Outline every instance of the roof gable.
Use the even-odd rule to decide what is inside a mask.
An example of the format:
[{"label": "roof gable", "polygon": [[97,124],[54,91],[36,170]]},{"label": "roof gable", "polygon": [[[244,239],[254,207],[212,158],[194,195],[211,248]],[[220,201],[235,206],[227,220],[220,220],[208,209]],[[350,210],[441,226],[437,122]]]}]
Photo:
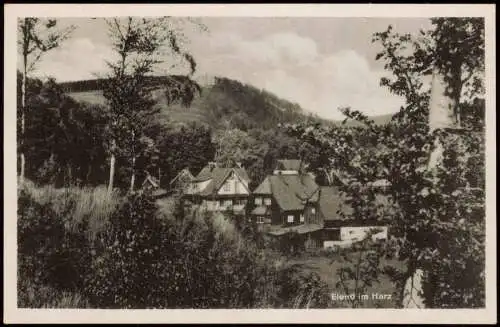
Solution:
[{"label": "roof gable", "polygon": [[348,215],[352,214],[353,210],[351,206],[347,202],[347,197],[341,193],[338,187],[330,186],[320,187],[319,196],[319,210],[323,216],[324,220],[343,220],[341,213]]},{"label": "roof gable", "polygon": [[310,174],[302,174],[300,175],[278,175],[268,176],[272,193],[277,203],[281,209],[285,211],[302,210],[307,202],[312,202],[317,201],[317,196],[318,186]]},{"label": "roof gable", "polygon": [[[217,191],[221,188],[223,184],[232,173],[234,173],[236,177],[246,182],[250,181],[244,168],[227,168],[215,167],[211,168],[206,166],[195,179],[198,182],[202,181],[211,180],[207,186],[200,194],[203,195],[209,195]],[[202,178],[198,178],[201,173],[203,173]],[[204,172],[205,168],[208,169]]]},{"label": "roof gable", "polygon": [[176,181],[182,178],[185,178],[189,180],[190,181],[194,179],[195,178],[192,174],[188,168],[186,168],[182,170],[170,181],[170,185],[174,184]]},{"label": "roof gable", "polygon": [[269,176],[264,179],[264,180],[254,191],[253,193],[256,194],[264,194],[268,195],[272,194],[270,178],[269,179]]},{"label": "roof gable", "polygon": [[157,188],[161,185],[159,185],[159,181],[154,177],[150,175],[147,175],[145,179],[142,184],[142,188],[143,187],[147,184],[149,184],[156,188]]}]

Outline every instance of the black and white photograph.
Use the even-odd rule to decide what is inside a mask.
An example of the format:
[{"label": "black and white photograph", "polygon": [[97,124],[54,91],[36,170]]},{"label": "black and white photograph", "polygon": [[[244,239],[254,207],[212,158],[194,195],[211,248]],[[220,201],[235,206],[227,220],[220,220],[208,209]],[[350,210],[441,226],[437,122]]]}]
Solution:
[{"label": "black and white photograph", "polygon": [[[334,324],[336,312],[349,312],[353,321],[371,319],[355,309],[391,310],[404,317],[408,308],[414,323],[425,323],[427,309],[470,309],[478,314],[496,308],[494,257],[496,208],[494,175],[487,175],[495,164],[495,102],[494,49],[494,5],[469,5],[470,11],[457,6],[457,15],[437,15],[431,8],[419,16],[372,11],[378,4],[355,16],[321,14],[321,5],[311,5],[311,16],[268,10],[266,15],[245,14],[227,5],[222,16],[210,4],[191,14],[169,13],[170,4],[127,10],[127,5],[65,5],[73,11],[41,10],[39,15],[28,15],[31,5],[11,5],[10,26],[3,35],[9,34],[12,67],[5,71],[5,119],[13,133],[3,138],[12,145],[4,160],[13,185],[4,184],[4,203],[10,202],[10,213],[5,215],[6,263],[12,268],[9,304],[19,318],[24,309],[74,309],[115,309],[105,319],[138,309],[183,309],[184,318],[197,309],[225,309],[238,321],[237,309],[260,309],[246,316],[277,309],[291,310],[270,321],[318,311]],[[446,312],[447,320],[453,321],[454,311]],[[493,315],[484,313],[481,319],[495,319]]]}]

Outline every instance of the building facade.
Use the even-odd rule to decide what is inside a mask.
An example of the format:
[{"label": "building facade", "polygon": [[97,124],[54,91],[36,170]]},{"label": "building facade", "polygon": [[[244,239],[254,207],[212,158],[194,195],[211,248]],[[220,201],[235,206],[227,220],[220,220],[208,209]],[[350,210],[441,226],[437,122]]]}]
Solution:
[{"label": "building facade", "polygon": [[226,211],[230,211],[235,213],[244,214],[250,193],[248,184],[250,180],[245,169],[241,167],[236,167],[230,168],[224,167],[220,167],[215,163],[210,163],[202,169],[198,175],[193,178],[183,197],[187,201],[192,205],[196,205],[205,210],[219,212]]}]

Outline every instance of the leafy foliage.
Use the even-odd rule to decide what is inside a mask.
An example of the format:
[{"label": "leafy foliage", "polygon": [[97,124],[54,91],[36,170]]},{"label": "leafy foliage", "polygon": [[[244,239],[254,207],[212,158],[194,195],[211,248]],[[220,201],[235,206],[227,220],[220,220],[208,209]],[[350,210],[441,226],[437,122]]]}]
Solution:
[{"label": "leafy foliage", "polygon": [[[108,114],[105,108],[95,105],[81,104],[66,95],[58,84],[52,78],[44,82],[37,79],[28,79],[26,104],[24,142],[19,144],[29,160],[26,169],[26,176],[41,183],[53,183],[57,186],[66,186],[81,183],[88,185],[93,185],[104,182],[106,177],[104,162],[106,155],[104,146],[105,126]],[[21,77],[18,73],[18,90],[21,90]],[[21,99],[18,95],[19,106]]]},{"label": "leafy foliage", "polygon": [[368,288],[379,282],[379,275],[384,272],[380,264],[382,256],[381,244],[376,241],[372,240],[372,237],[377,231],[369,231],[363,240],[356,242],[350,249],[340,249],[343,265],[337,271],[337,276],[340,278],[336,284],[337,289],[342,290],[343,294],[353,294],[355,298],[349,299],[352,308],[356,308],[362,306],[362,296],[368,294]]},{"label": "leafy foliage", "polygon": [[[372,124],[361,114],[349,109],[342,110],[348,117],[363,121],[369,128],[350,128],[295,125],[286,126],[289,133],[321,149],[321,153],[328,153],[327,159],[318,165],[322,170],[342,172],[346,183],[340,187],[348,196],[354,209],[353,218],[362,219],[390,220],[393,247],[399,249],[398,254],[400,259],[408,262],[408,273],[412,273],[417,267],[429,272],[429,281],[425,288],[425,303],[431,307],[484,307],[484,233],[485,223],[484,200],[484,137],[481,124],[483,109],[471,111],[468,115],[461,115],[463,126],[473,126],[473,131],[465,130],[458,134],[448,130],[440,130],[430,133],[426,122],[429,104],[429,92],[424,86],[425,75],[429,74],[433,65],[440,61],[462,61],[466,71],[472,70],[479,75],[484,68],[481,59],[468,58],[466,47],[473,42],[482,43],[481,22],[466,20],[438,20],[433,20],[436,30],[423,32],[417,41],[410,36],[393,33],[391,26],[384,32],[375,34],[374,41],[380,42],[383,48],[377,59],[384,60],[386,69],[393,74],[392,78],[383,78],[380,83],[394,93],[406,97],[406,104],[392,122],[384,126]],[[441,143],[448,145],[443,153],[443,163],[435,173],[428,170],[429,157],[434,148],[436,136],[441,138]],[[390,200],[387,204],[381,207],[377,205],[376,194],[370,184],[377,179],[386,179],[391,183],[386,192]],[[469,85],[473,99],[471,107],[470,97],[461,100],[458,105],[470,108],[481,106],[481,88]],[[449,46],[453,49],[461,46],[445,57],[440,51]],[[392,272],[401,279],[408,274]],[[448,38],[441,34],[446,29]],[[472,112],[479,116],[473,118]]]},{"label": "leafy foliage", "polygon": [[20,53],[22,54],[25,61],[25,68],[27,71],[31,71],[44,53],[58,47],[62,42],[68,38],[75,28],[74,25],[64,29],[58,28],[56,19],[42,19],[34,17],[25,17],[27,18],[20,19],[18,25],[18,44]]},{"label": "leafy foliage", "polygon": [[18,236],[18,267],[20,295],[18,299],[18,304],[23,307],[30,302],[29,288],[42,289],[45,285],[62,291],[75,292],[83,288],[84,280],[88,270],[87,265],[90,258],[89,245],[84,231],[87,230],[87,221],[83,220],[76,226],[76,230],[67,230],[61,217],[51,207],[51,203],[41,204],[37,203],[30,194],[23,190],[19,195]]}]

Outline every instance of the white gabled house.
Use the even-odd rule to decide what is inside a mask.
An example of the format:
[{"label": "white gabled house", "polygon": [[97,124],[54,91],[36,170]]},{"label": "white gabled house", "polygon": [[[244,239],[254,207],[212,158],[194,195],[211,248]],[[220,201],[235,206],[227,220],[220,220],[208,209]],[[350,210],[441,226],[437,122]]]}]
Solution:
[{"label": "white gabled house", "polygon": [[216,163],[211,162],[201,170],[199,174],[193,178],[187,190],[184,194],[184,199],[209,211],[232,211],[238,213],[244,213],[247,202],[250,195],[249,182],[249,178],[245,169],[240,167],[226,168],[228,167],[218,167]]}]

